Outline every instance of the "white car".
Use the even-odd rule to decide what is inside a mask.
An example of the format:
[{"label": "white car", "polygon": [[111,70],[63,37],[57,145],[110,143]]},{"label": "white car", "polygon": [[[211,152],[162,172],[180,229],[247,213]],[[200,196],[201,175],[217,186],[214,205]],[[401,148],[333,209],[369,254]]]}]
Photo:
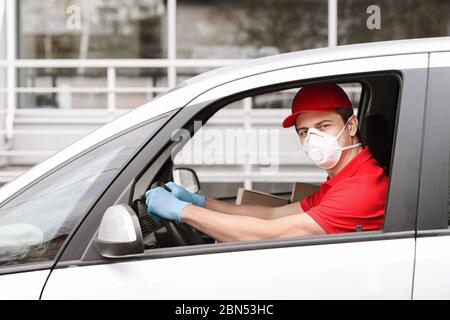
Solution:
[{"label": "white car", "polygon": [[[450,119],[450,38],[429,39],[386,42],[310,50],[267,57],[212,71],[186,81],[177,87],[95,131],[32,169],[0,189],[0,299],[341,299],[450,299],[450,232],[448,228],[449,197]],[[376,158],[389,173],[390,182],[383,230],[331,235],[233,243],[219,243],[186,225],[152,220],[145,212],[142,196],[154,183],[189,177],[195,189],[198,182],[192,169],[173,168],[171,152],[175,142],[170,139],[175,129],[184,128],[193,133],[193,120],[207,121],[217,111],[236,100],[324,81],[360,83],[362,89],[358,112],[362,136]]]}]

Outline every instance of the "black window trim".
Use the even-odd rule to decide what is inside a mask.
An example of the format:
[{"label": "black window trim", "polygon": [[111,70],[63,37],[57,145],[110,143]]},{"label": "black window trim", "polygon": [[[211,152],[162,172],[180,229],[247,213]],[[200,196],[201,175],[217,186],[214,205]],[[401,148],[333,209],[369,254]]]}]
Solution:
[{"label": "black window trim", "polygon": [[55,265],[56,261],[56,257],[54,260],[43,262],[28,263],[13,265],[8,265],[1,267],[0,268],[0,276],[3,275],[18,273],[27,272],[41,271],[46,270],[50,271]]},{"label": "black window trim", "polygon": [[[408,119],[407,115],[412,107],[418,109],[419,116],[424,106],[419,103],[414,103],[422,91],[411,87],[408,79],[406,82],[409,95],[408,99],[400,99],[404,90],[404,82],[405,78],[423,75],[425,68],[409,70],[394,70],[348,74],[299,80],[262,87],[237,93],[224,98],[195,105],[190,105],[180,110],[155,137],[143,151],[155,156],[150,160],[141,154],[136,157],[136,161],[132,162],[116,180],[124,187],[135,177],[131,172],[138,170],[136,162],[141,161],[142,165],[144,160],[150,165],[156,158],[168,145],[170,141],[170,136],[174,129],[181,128],[188,128],[187,124],[197,118],[204,120],[212,116],[217,110],[233,101],[241,99],[250,95],[272,92],[306,84],[331,81],[346,82],[356,82],[364,76],[383,75],[399,76],[401,81],[400,85],[399,104],[397,109],[396,128],[394,135],[396,141],[399,136],[406,138],[405,132],[398,132],[398,122],[400,117]],[[72,264],[76,261],[83,264],[80,260],[84,252],[81,248],[85,249],[94,235],[100,221],[100,217],[109,203],[113,203],[120,193],[118,189],[114,191],[110,188],[106,194],[100,199],[87,218],[88,222],[97,226],[95,229],[86,225],[84,230],[68,245],[56,267]],[[415,226],[416,210],[399,215],[393,215],[388,221],[396,226],[397,230],[386,230],[373,234],[362,234],[354,233],[350,236],[340,237],[336,235],[319,240],[320,244],[333,243],[337,241],[345,242],[361,240],[366,241],[402,238],[413,238],[415,234]],[[226,248],[233,248],[229,251],[237,251],[240,246],[245,247],[251,246],[255,249],[266,249],[267,244],[273,247],[284,247],[287,242],[282,238],[271,242],[261,241],[256,244],[249,244],[245,242],[238,243],[228,246],[214,244],[214,253],[219,253]],[[181,256],[183,251],[194,252],[199,249],[190,246],[179,249],[163,248],[175,254],[171,256]],[[409,197],[402,193],[405,188],[398,188],[405,183],[410,183],[414,176],[409,179],[399,179],[402,183],[397,183],[396,195],[401,195],[401,200]],[[312,238],[290,240],[292,244],[299,245],[318,241]],[[415,142],[413,150],[420,157],[421,135]],[[388,206],[386,212],[392,212],[399,208],[404,209],[399,202],[394,205]],[[402,146],[402,141],[394,142],[394,151]],[[398,171],[403,172],[400,167],[391,173],[391,177]],[[397,156],[402,152],[393,152],[393,159]],[[151,258],[151,253],[142,255],[142,257]],[[392,201],[388,195],[387,203],[400,201],[398,200]],[[412,204],[415,208],[417,199],[413,199]],[[419,81],[419,85],[425,87],[425,83]],[[109,259],[103,259],[102,263],[108,263]],[[389,187],[389,195],[393,188]],[[146,171],[141,167],[140,172]],[[416,191],[418,182],[416,180]]]}]

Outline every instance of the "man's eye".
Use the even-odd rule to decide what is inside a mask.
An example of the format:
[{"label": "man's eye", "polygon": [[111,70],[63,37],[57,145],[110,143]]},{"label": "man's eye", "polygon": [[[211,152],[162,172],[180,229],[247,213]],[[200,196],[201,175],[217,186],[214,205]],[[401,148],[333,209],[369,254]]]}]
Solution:
[{"label": "man's eye", "polygon": [[321,125],[320,124],[319,129],[322,130],[329,126],[328,124],[323,124],[325,125]]}]

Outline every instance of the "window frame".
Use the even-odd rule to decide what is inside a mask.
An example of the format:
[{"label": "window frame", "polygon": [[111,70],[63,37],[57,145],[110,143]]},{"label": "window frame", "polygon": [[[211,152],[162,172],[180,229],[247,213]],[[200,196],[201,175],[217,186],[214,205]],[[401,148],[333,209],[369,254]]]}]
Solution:
[{"label": "window frame", "polygon": [[[415,237],[415,225],[416,211],[407,211],[408,206],[402,206],[402,201],[412,197],[404,192],[409,189],[403,186],[413,183],[417,191],[418,170],[415,166],[418,161],[409,163],[416,169],[417,175],[404,176],[404,172],[399,164],[395,165],[394,159],[402,156],[405,148],[411,147],[416,157],[419,158],[421,147],[421,136],[406,143],[406,129],[407,123],[422,124],[423,117],[416,117],[412,120],[408,115],[412,109],[416,109],[419,116],[423,114],[423,102],[426,80],[427,67],[421,67],[417,69],[404,69],[351,73],[340,73],[332,76],[309,78],[263,86],[256,84],[252,90],[244,90],[237,88],[234,94],[198,102],[194,102],[180,110],[149,144],[116,182],[121,184],[109,189],[107,194],[99,201],[88,218],[92,217],[91,225],[85,225],[86,229],[78,234],[63,255],[58,263],[57,268],[64,268],[70,265],[90,265],[147,259],[215,253],[310,245],[411,238]],[[187,125],[195,120],[206,120],[214,114],[217,110],[233,101],[241,99],[249,95],[285,89],[303,85],[309,82],[329,81],[348,82],[355,82],[364,75],[392,73],[401,74],[402,80],[399,89],[399,97],[394,135],[393,172],[391,178],[394,174],[401,177],[394,187],[390,184],[386,211],[402,211],[403,215],[393,215],[388,221],[393,226],[382,231],[342,234],[338,235],[270,240],[212,244],[171,248],[154,249],[150,252],[131,257],[112,259],[105,259],[82,261],[84,252],[81,248],[88,248],[88,242],[92,240],[104,211],[110,203],[114,203],[120,194],[119,189],[129,184],[137,176],[131,172],[144,171],[145,162],[150,167],[157,158],[153,157],[151,162],[146,154],[162,154],[170,143],[170,136],[174,129],[183,128],[188,129]],[[416,206],[416,197],[410,200],[409,206]],[[159,161],[159,169],[163,168],[165,161]],[[369,101],[370,97],[365,94],[364,101]],[[403,124],[401,130],[398,129],[400,120]],[[407,97],[401,96],[406,92]],[[405,160],[401,158],[398,162]]]}]

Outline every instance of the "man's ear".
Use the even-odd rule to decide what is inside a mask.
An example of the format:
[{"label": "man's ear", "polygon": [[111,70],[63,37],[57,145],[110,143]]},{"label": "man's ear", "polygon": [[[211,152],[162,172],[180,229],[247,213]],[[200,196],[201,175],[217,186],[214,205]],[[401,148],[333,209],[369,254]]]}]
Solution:
[{"label": "man's ear", "polygon": [[348,121],[348,125],[350,132],[351,137],[354,137],[356,135],[358,128],[358,120],[356,116],[354,114]]}]

